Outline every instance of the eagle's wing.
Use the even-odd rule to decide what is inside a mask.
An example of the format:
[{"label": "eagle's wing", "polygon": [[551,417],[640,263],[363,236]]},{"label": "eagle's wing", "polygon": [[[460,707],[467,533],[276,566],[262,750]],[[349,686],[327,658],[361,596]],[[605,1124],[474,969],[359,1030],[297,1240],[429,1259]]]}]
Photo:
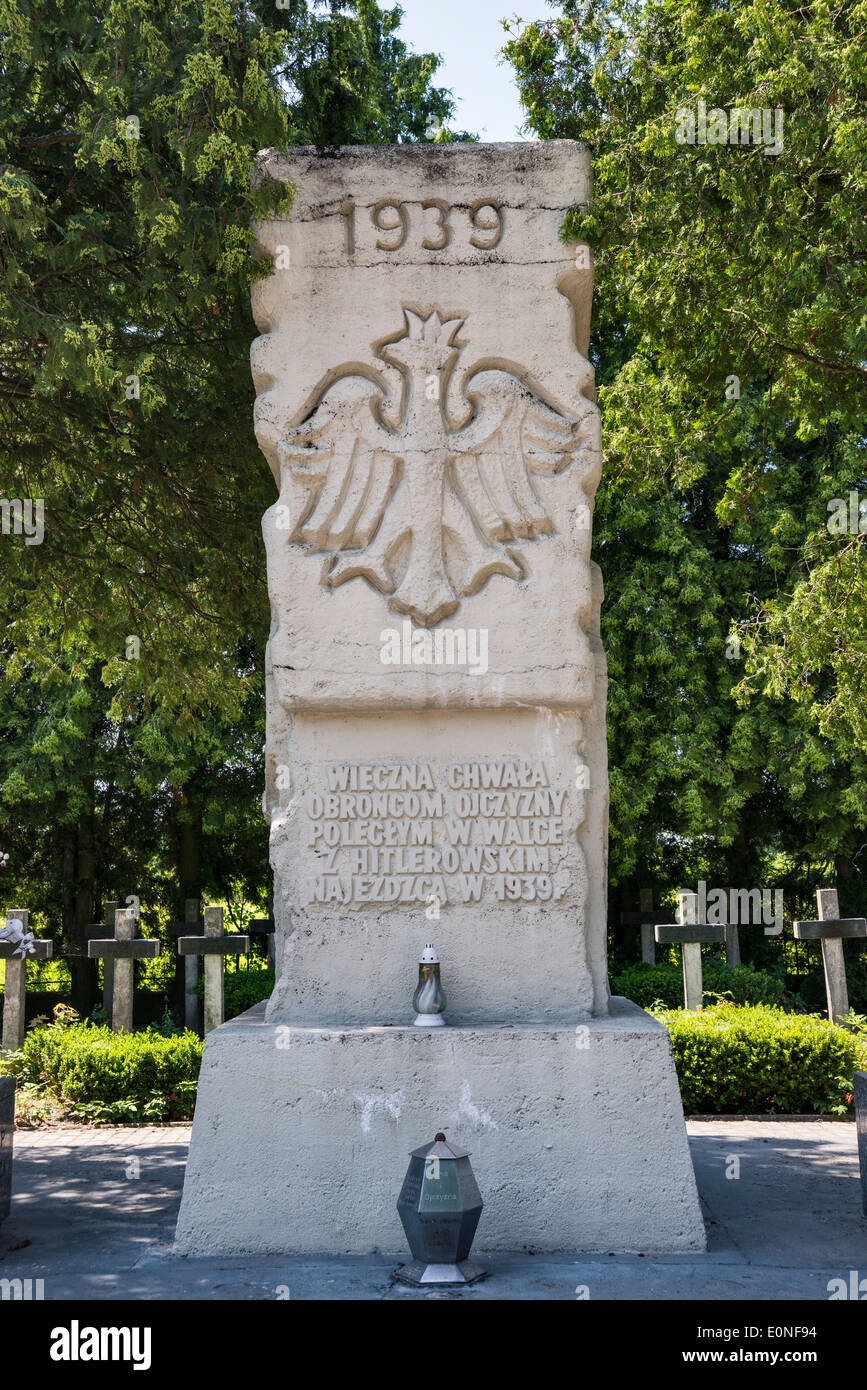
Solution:
[{"label": "eagle's wing", "polygon": [[384,389],[361,375],[341,377],[324,392],[317,406],[302,423],[286,431],[278,447],[282,475],[281,502],[290,508],[289,540],[306,544],[315,553],[363,549],[376,535],[400,477],[399,447],[391,433],[380,424],[376,414],[384,399]]},{"label": "eagle's wing", "polygon": [[553,533],[554,523],[533,482],[534,475],[555,476],[568,467],[590,437],[586,427],[592,413],[577,418],[549,407],[532,389],[507,372],[485,369],[471,377],[466,392],[477,408],[470,423],[450,436],[451,482],[483,539],[494,545]]}]

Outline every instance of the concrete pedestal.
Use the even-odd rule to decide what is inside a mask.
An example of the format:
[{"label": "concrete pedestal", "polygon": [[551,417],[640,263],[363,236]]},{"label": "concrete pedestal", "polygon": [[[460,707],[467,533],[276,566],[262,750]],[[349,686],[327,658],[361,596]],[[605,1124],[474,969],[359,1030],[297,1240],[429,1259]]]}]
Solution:
[{"label": "concrete pedestal", "polygon": [[399,1252],[405,1243],[395,1204],[411,1151],[443,1129],[452,1143],[468,1148],[485,1205],[475,1243],[478,1250],[692,1251],[705,1249],[705,1237],[669,1038],[664,1028],[630,1001],[613,998],[611,1015],[570,1026],[490,1024],[474,1028],[365,1027],[342,1030],[267,1024],[263,1004],[214,1031],[207,1037],[175,1249],[177,1254]]}]

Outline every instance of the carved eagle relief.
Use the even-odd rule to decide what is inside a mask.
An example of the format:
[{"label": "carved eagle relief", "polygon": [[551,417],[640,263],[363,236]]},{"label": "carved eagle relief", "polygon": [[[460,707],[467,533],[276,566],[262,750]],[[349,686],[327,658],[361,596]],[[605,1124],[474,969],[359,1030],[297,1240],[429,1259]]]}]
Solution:
[{"label": "carved eagle relief", "polygon": [[[454,400],[450,393],[456,366],[466,344],[455,342],[465,318],[443,319],[436,310],[425,317],[404,305],[405,332],[379,348],[376,356],[402,373],[399,400],[392,397],[385,377],[378,368],[349,363],[332,374],[305,421],[286,431],[278,448],[284,479],[300,486],[300,502],[292,506],[289,539],[325,557],[322,582],[332,588],[360,576],[389,598],[389,608],[428,628],[455,613],[462,599],[478,592],[494,573],[521,580],[529,573],[520,546],[554,533],[555,527],[534,483],[534,477],[560,475],[590,440],[591,405],[580,418],[552,407],[513,373],[480,363],[468,373]],[[464,412],[455,423],[454,407]]]}]

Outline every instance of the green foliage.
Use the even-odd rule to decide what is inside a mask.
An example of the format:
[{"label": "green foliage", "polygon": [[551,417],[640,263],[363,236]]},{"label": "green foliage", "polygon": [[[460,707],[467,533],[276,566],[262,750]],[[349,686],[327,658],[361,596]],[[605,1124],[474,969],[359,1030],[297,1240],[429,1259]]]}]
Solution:
[{"label": "green foliage", "polygon": [[660,1010],[657,1015],[670,1034],[685,1113],[826,1113],[843,1114],[852,1107],[852,1074],[867,1065],[867,1037],[811,1015],[793,1015],[763,1004],[744,1007],[724,1003],[696,1013],[679,1010]]},{"label": "green foliage", "polygon": [[[61,652],[75,651],[74,676],[98,658],[119,710],[144,698],[174,708],[181,729],[193,727],[196,703],[241,709],[246,679],[222,625],[228,611],[255,633],[265,621],[258,577],[257,517],[270,498],[246,420],[233,418],[243,397],[240,361],[250,335],[249,286],[270,268],[251,260],[249,220],[286,203],[282,186],[250,187],[254,149],[287,139],[286,115],[275,72],[284,48],[280,37],[231,0],[214,0],[203,7],[191,0],[110,0],[97,14],[62,0],[39,0],[25,9],[1,0],[4,79],[0,101],[0,259],[4,268],[0,328],[7,363],[0,394],[2,476],[11,496],[45,498],[45,536],[41,545],[3,544],[0,585],[10,601],[8,679],[51,672]],[[128,634],[141,639],[141,660],[124,660]],[[226,459],[235,467],[233,506],[227,506]],[[228,546],[234,563],[220,562]]]},{"label": "green foliage", "polygon": [[97,1123],[161,1122],[173,1119],[191,1118],[203,1043],[190,1031],[166,1037],[153,1030],[117,1035],[108,1028],[76,1022],[60,1027],[41,1027],[29,1029],[22,1048],[3,1060],[21,1084],[47,1093],[66,1106],[68,1118]]},{"label": "green foliage", "polygon": [[441,60],[435,54],[412,54],[397,35],[403,12],[399,5],[384,9],[373,0],[358,0],[352,3],[330,3],[328,17],[312,14],[304,21],[290,21],[294,42],[281,74],[302,99],[290,115],[290,143],[322,146],[388,143],[428,139],[432,129],[439,128],[438,141],[475,139],[465,132],[450,132],[446,124],[455,107],[449,93],[430,84]]},{"label": "green foliage", "polygon": [[[224,977],[224,1013],[227,1020],[241,1014],[261,1001],[269,998],[275,986],[275,975],[272,970],[248,969],[227,973]],[[199,979],[194,986],[194,991],[201,999],[204,994],[204,981]]]},{"label": "green foliage", "polygon": [[[83,676],[95,662],[113,693],[112,716],[133,709],[159,713],[150,730],[151,758],[168,764],[179,738],[195,745],[200,714],[217,710],[237,721],[261,673],[268,618],[259,519],[273,499],[273,483],[250,428],[251,283],[272,267],[251,257],[252,220],[288,206],[284,185],[252,178],[257,150],[302,139],[314,142],[421,138],[428,119],[444,120],[453,108],[447,93],[431,85],[437,57],[410,54],[394,35],[401,11],[382,12],[371,0],[332,4],[326,18],[309,13],[304,2],[251,7],[227,0],[108,0],[97,13],[67,0],[0,0],[0,42],[4,79],[0,93],[0,343],[0,475],[9,496],[45,500],[45,537],[29,546],[21,536],[0,546],[0,590],[8,616],[7,680],[52,674],[62,653],[74,654],[71,677]],[[139,655],[128,658],[128,636],[139,639]]]},{"label": "green foliage", "polygon": [[[182,1035],[186,1030],[175,1025],[168,1004],[167,999],[165,1002],[162,1016],[158,1024],[151,1024],[148,1030],[151,1033],[156,1033],[163,1037],[173,1037]],[[91,1018],[91,1022],[96,1021]]]},{"label": "green foliage", "polygon": [[[612,819],[611,874],[617,882],[650,886],[707,879],[743,886],[762,883],[762,871],[775,857],[783,876],[770,880],[852,878],[867,823],[867,778],[865,538],[829,535],[828,500],[867,490],[867,317],[867,225],[862,214],[867,186],[865,5],[714,0],[562,0],[547,21],[511,27],[507,49],[534,134],[584,140],[594,157],[594,203],[571,213],[563,234],[589,241],[596,265],[591,356],[597,369],[605,455],[593,544],[606,581],[602,636],[608,652]],[[718,107],[783,108],[783,148],[677,143],[676,111]]]},{"label": "green foliage", "polygon": [[[677,1009],[683,1006],[683,982],[682,967],[674,964],[649,965],[637,962],[612,975],[610,981],[612,992],[630,999],[644,1008],[650,1008],[658,1003],[667,1009]],[[745,966],[729,967],[704,961],[702,971],[705,999],[712,995],[730,996],[733,1003],[740,1005],[764,1004],[777,1005],[784,1001],[786,994],[785,983],[777,976]]]}]

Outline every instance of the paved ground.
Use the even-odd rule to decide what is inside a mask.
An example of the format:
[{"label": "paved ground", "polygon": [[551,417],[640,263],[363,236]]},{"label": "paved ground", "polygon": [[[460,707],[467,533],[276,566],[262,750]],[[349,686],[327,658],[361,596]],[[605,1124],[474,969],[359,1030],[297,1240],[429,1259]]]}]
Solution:
[{"label": "paved ground", "polygon": [[[440,1298],[570,1300],[583,1285],[592,1299],[827,1300],[830,1278],[867,1277],[867,1220],[861,1212],[855,1125],[825,1121],[738,1121],[690,1120],[688,1129],[709,1235],[709,1254],[695,1256],[475,1254],[492,1276],[468,1290],[417,1293],[392,1279],[397,1257],[175,1258],[169,1253],[190,1132],[186,1126],[86,1130],[74,1127],[16,1133],[12,1214],[0,1227],[0,1278],[43,1278],[45,1299],[277,1299],[372,1299]],[[733,1156],[740,1160],[740,1178],[726,1178]]]}]

